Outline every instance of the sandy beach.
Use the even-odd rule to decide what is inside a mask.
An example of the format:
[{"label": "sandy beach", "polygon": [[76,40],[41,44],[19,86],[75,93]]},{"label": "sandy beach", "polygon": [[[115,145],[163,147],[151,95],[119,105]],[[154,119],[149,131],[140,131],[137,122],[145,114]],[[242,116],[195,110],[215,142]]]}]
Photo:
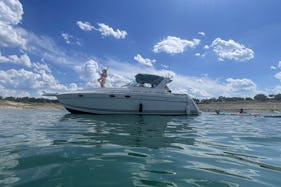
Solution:
[{"label": "sandy beach", "polygon": [[59,109],[63,109],[64,107],[62,105],[53,103],[35,103],[37,102],[29,103],[17,102],[2,100],[0,100],[0,109],[38,109],[42,110]]}]

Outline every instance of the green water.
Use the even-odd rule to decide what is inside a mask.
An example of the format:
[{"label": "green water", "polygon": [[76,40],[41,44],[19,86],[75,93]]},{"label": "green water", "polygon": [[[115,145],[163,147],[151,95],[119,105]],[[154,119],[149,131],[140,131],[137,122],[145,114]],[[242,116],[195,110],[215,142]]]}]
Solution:
[{"label": "green water", "polygon": [[62,110],[47,111],[37,110],[0,110],[0,186],[52,187],[107,186],[154,186],[158,187],[203,186],[225,187],[250,186],[280,186],[281,182],[281,118],[269,118],[246,116],[220,116],[204,113],[199,116],[186,117],[150,116],[72,115]]}]

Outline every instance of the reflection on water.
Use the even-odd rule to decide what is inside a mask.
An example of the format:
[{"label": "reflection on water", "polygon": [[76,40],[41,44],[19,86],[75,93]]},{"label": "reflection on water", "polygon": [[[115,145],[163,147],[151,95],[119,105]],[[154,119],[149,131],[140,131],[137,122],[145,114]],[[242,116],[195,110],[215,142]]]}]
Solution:
[{"label": "reflection on water", "polygon": [[[64,124],[56,129],[64,134],[67,131],[69,135],[75,134],[76,139],[66,137],[66,140],[54,140],[54,144],[59,144],[63,143],[85,145],[90,145],[101,146],[104,144],[113,144],[134,147],[144,147],[157,149],[163,147],[176,147],[172,144],[177,140],[182,141],[186,144],[194,144],[194,138],[185,137],[184,139],[174,136],[177,133],[181,133],[181,129],[176,124],[172,117],[164,116],[149,116],[133,115],[125,116],[111,115],[105,116],[80,115],[66,114],[60,121]],[[185,129],[189,129],[190,132],[184,132],[187,133],[194,133],[191,128],[188,127],[188,120],[185,125]],[[75,124],[74,128],[71,124]],[[81,129],[82,125],[84,129]],[[76,127],[79,128],[74,130]]]},{"label": "reflection on water", "polygon": [[281,123],[278,119],[273,119],[257,117],[217,116],[206,113],[192,117],[187,116],[173,117],[166,116],[112,115],[80,115],[66,114],[62,111],[46,111],[16,110],[5,110],[0,113],[0,186],[125,186],[165,186],[170,187],[185,186],[278,186],[281,182],[280,176],[281,172],[281,147],[280,143]]}]

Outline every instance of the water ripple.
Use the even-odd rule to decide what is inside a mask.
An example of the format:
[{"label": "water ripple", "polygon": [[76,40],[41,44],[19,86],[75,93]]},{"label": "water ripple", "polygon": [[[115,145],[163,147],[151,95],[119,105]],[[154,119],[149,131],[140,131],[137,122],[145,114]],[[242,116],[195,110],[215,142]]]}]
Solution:
[{"label": "water ripple", "polygon": [[225,186],[229,187],[248,186],[278,186],[281,182],[280,176],[281,168],[281,147],[280,143],[281,137],[281,124],[278,118],[246,117],[234,116],[218,116],[205,113],[199,116],[181,116],[177,117],[161,116],[127,116],[109,115],[105,116],[85,115],[75,115],[67,114],[63,111],[7,110],[1,110],[0,119],[0,186],[128,186],[164,186],[168,187],[183,186]]}]

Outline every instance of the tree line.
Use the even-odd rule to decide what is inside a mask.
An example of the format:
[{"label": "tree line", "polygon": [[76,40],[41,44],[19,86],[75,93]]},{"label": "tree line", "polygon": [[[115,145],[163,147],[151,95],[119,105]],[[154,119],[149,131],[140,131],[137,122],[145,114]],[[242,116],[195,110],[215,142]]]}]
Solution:
[{"label": "tree line", "polygon": [[274,94],[268,95],[262,94],[258,94],[253,97],[254,98],[248,97],[244,97],[246,98],[240,97],[227,97],[221,96],[217,98],[203,99],[196,99],[195,97],[194,101],[197,103],[205,104],[219,102],[225,102],[242,101],[257,101],[261,102],[270,101],[281,101],[281,94],[272,95]]},{"label": "tree line", "polygon": [[30,103],[58,103],[58,100],[53,100],[45,98],[41,98],[27,97],[11,97],[13,96],[8,97],[4,97],[0,96],[0,100],[12,101],[15,102]]},{"label": "tree line", "polygon": [[[253,97],[254,98],[248,97],[245,98],[241,97],[227,97],[221,96],[217,98],[203,99],[199,100],[201,99],[194,98],[194,101],[197,103],[205,104],[217,102],[222,102],[241,101],[258,101],[262,102],[267,101],[281,101],[281,94],[273,95],[258,94]],[[4,97],[0,96],[0,100],[12,101],[16,102],[31,103],[58,103],[58,100],[54,100],[45,98],[23,97],[11,97],[13,96],[8,97]]]}]

